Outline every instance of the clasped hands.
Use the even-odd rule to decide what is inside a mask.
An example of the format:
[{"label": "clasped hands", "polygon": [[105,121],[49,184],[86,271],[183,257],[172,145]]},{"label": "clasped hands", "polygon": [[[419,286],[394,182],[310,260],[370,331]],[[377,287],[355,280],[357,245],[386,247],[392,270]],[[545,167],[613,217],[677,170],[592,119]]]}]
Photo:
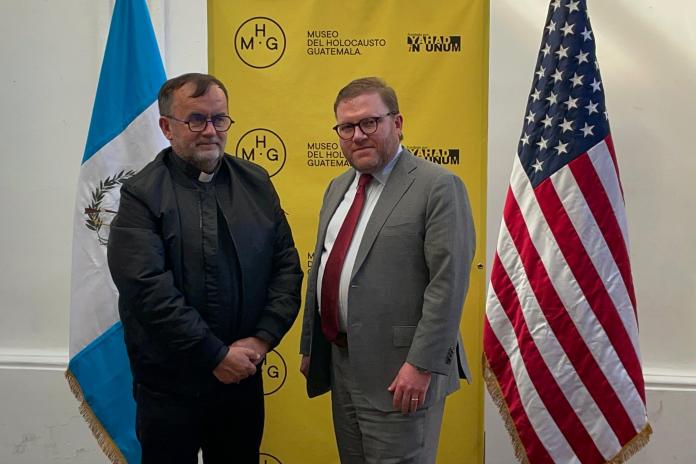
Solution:
[{"label": "clasped hands", "polygon": [[229,346],[229,351],[223,359],[212,372],[219,381],[225,384],[238,383],[242,380],[256,373],[257,366],[263,359],[266,354],[270,349],[270,345],[265,341],[257,337],[248,337],[236,341]]}]

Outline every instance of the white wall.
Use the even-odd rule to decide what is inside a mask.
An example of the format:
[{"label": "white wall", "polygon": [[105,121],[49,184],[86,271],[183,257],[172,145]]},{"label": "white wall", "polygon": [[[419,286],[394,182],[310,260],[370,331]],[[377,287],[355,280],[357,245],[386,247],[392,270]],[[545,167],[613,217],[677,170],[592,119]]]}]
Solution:
[{"label": "white wall", "polygon": [[[609,1],[588,1],[613,137],[617,152],[626,200],[635,288],[637,293],[641,346],[650,418],[655,432],[650,444],[633,461],[639,463],[696,463],[696,450],[692,443],[696,424],[696,308],[696,245],[692,239],[695,225],[693,183],[696,173],[693,138],[696,102],[696,5],[680,0],[647,1],[613,0]],[[489,264],[494,252],[513,155],[517,147],[549,2],[545,0],[491,0],[489,99],[489,162],[487,255]],[[510,445],[496,411],[488,406],[486,414],[487,464],[505,464],[514,462]]]},{"label": "white wall", "polygon": [[[0,443],[0,463],[91,463],[106,462],[81,417],[63,376],[67,360],[72,219],[76,182],[84,147],[114,1],[74,0],[65,1],[1,0],[0,5],[0,29],[4,38],[0,41],[0,103],[0,134],[2,157],[0,172],[0,211],[3,217],[0,232]],[[205,0],[148,0],[168,76],[207,69],[207,21]]]},{"label": "white wall", "polygon": [[[113,1],[73,0],[47,2],[39,0],[0,0],[0,64],[2,167],[0,171],[0,257],[0,463],[106,463],[82,421],[62,375],[67,360],[70,257],[75,185],[88,127]],[[690,190],[696,169],[692,139],[696,93],[693,83],[696,79],[696,4],[679,0],[648,1],[589,1],[612,128],[626,195],[649,406],[655,433],[651,444],[634,459],[639,463],[696,463],[692,436],[696,426],[696,356],[694,294],[696,286],[695,249],[691,236],[695,223]],[[544,0],[491,0],[490,72],[488,256],[492,255],[514,151],[517,144],[548,3]],[[150,7],[168,75],[207,69],[206,0],[150,0]],[[497,413],[487,411],[487,464],[506,464],[514,462]]]}]

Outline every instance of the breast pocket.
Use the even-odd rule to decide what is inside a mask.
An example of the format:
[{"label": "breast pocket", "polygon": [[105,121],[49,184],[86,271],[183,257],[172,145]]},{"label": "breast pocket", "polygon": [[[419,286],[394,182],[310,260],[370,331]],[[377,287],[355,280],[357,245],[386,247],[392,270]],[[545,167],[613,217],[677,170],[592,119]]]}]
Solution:
[{"label": "breast pocket", "polygon": [[393,237],[416,236],[421,235],[422,224],[418,222],[405,222],[399,223],[385,224],[382,228],[380,232],[381,235]]}]

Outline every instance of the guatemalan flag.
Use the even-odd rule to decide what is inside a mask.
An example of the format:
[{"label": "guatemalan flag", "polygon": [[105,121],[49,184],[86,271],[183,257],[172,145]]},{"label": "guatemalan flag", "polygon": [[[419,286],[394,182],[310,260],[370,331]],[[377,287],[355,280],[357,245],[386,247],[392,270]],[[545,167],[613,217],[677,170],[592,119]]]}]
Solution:
[{"label": "guatemalan flag", "polygon": [[135,433],[135,405],[132,395],[132,380],[117,307],[118,294],[107,267],[106,250],[110,222],[118,208],[121,182],[134,174],[168,144],[158,127],[157,93],[166,78],[154,32],[145,0],[116,0],[97,90],[90,126],[78,181],[75,206],[72,263],[70,334],[70,359],[66,376],[73,392],[81,404],[80,409],[105,454],[114,462],[139,463],[141,451]]},{"label": "guatemalan flag", "polygon": [[484,326],[484,371],[488,389],[500,409],[520,462],[533,464],[560,463],[596,464],[624,462],[648,442],[650,434],[639,346],[637,308],[630,263],[628,232],[623,192],[605,104],[605,91],[596,56],[595,36],[588,17],[586,0],[551,0],[513,167],[490,282]]}]

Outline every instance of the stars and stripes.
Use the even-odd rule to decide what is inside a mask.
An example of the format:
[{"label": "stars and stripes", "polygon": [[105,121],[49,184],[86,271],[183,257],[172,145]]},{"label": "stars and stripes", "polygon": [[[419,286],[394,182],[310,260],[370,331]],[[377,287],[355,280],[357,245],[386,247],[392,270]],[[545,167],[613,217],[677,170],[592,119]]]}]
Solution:
[{"label": "stars and stripes", "polygon": [[630,265],[624,199],[605,105],[604,90],[595,55],[595,45],[585,0],[552,0],[550,7],[510,182],[488,294],[484,335],[485,374],[488,388],[506,420],[520,461],[534,463],[592,463],[621,462],[645,445],[651,432],[647,417],[639,348],[636,304]]}]

